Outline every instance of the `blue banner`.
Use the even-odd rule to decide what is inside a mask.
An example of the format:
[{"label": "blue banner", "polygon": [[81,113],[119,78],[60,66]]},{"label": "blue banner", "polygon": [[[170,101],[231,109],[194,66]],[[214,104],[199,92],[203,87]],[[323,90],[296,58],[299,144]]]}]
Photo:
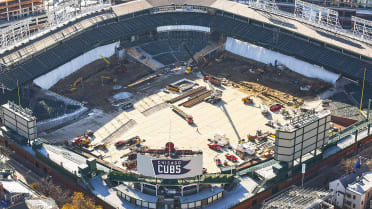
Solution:
[{"label": "blue banner", "polygon": [[155,175],[179,175],[184,174],[190,171],[190,169],[183,168],[191,161],[189,160],[152,160],[153,167]]}]

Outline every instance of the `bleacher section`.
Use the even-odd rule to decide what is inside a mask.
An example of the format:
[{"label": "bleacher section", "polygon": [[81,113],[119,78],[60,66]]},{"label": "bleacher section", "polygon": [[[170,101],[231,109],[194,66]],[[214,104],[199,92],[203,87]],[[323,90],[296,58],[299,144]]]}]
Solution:
[{"label": "bleacher section", "polygon": [[208,39],[209,35],[205,33],[199,32],[191,32],[183,31],[185,32],[178,31],[180,32],[167,32],[158,34],[158,39],[144,44],[140,45],[141,48],[150,55],[154,59],[162,64],[167,65],[182,61],[186,61],[190,59],[189,55],[182,45],[182,43],[186,45],[192,54],[198,52],[208,45]]},{"label": "bleacher section", "polygon": [[[29,82],[38,77],[69,61],[73,58],[93,48],[119,40],[121,41],[121,45],[126,47],[146,43],[146,39],[141,39],[141,43],[130,41],[132,35],[140,36],[151,32],[154,34],[157,26],[174,25],[193,25],[210,27],[212,31],[221,32],[229,36],[245,41],[251,42],[286,54],[291,55],[303,60],[323,66],[327,69],[337,72],[356,80],[362,80],[364,67],[367,67],[367,73],[366,80],[372,83],[372,64],[360,60],[358,55],[346,55],[326,47],[320,43],[320,45],[314,45],[306,38],[297,38],[293,33],[281,28],[279,33],[266,26],[263,28],[258,22],[252,21],[244,21],[241,16],[237,21],[232,14],[217,11],[215,15],[201,13],[184,12],[168,13],[162,13],[150,15],[148,11],[141,12],[141,16],[133,15],[128,15],[107,20],[102,23],[97,24],[82,32],[70,39],[58,43],[54,46],[49,48],[25,62],[15,66],[11,66],[10,70],[0,72],[0,82],[10,89],[17,89],[17,80],[22,84]],[[177,43],[170,41],[168,46],[178,50],[171,56],[160,54],[154,57],[160,61],[166,63],[170,63],[175,61],[184,59],[184,54]],[[148,50],[152,53],[156,53],[161,50],[150,46],[144,50]],[[198,46],[198,43],[190,43],[189,47]]]}]

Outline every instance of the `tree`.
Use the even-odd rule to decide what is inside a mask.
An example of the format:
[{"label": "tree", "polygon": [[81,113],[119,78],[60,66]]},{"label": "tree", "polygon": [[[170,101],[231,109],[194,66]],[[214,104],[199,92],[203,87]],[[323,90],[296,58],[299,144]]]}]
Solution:
[{"label": "tree", "polygon": [[66,203],[68,204],[63,205],[62,209],[102,209],[102,206],[96,205],[92,199],[88,197],[84,197],[84,194],[80,192],[74,192],[72,196],[71,197],[71,203]]},{"label": "tree", "polygon": [[353,171],[353,168],[356,163],[357,159],[343,159],[341,163],[343,169],[345,173],[349,173]]},{"label": "tree", "polygon": [[43,178],[40,183],[35,183],[31,184],[36,190],[44,195],[52,198],[56,201],[57,205],[61,206],[66,203],[70,201],[69,198],[70,193],[71,195],[71,191],[67,190],[56,184],[55,184],[51,178]]}]

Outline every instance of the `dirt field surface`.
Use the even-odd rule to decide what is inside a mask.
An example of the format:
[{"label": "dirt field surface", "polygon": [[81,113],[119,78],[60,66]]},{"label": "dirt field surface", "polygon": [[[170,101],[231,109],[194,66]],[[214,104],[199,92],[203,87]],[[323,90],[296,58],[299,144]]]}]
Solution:
[{"label": "dirt field surface", "polygon": [[[229,53],[227,53],[226,57],[219,63],[212,59],[204,70],[204,71],[218,77],[224,77],[236,83],[244,82],[249,83],[256,83],[263,87],[274,89],[291,95],[297,97],[305,99],[311,98],[328,89],[331,86],[320,80],[306,77],[284,68],[284,70],[275,69],[274,66],[271,66],[251,60]],[[300,86],[305,86],[310,84],[312,87],[310,91],[300,91]],[[258,71],[262,68],[263,72]]]},{"label": "dirt field surface", "polygon": [[[153,72],[152,70],[137,62],[129,60],[119,63],[114,56],[110,58],[111,65],[110,67],[101,59],[98,60],[85,66],[69,76],[61,80],[50,89],[57,93],[81,102],[87,102],[87,106],[101,109],[107,112],[111,112],[115,110],[107,99],[118,93],[123,90],[113,90],[114,83],[111,79],[104,79],[102,83],[101,76],[111,77],[113,79],[117,79],[116,85],[120,85],[124,87],[133,82]],[[78,84],[76,90],[71,92],[70,89],[72,84],[79,78],[82,78],[83,82]],[[126,89],[127,92],[135,93],[135,89],[131,92],[131,89]],[[126,72],[120,72],[120,69],[126,69]]]}]

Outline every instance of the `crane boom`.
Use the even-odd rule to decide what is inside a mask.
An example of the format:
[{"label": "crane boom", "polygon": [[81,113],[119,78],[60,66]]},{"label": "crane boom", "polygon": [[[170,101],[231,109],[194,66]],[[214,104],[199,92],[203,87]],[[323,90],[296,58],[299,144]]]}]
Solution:
[{"label": "crane boom", "polygon": [[111,64],[109,60],[104,57],[104,56],[100,54],[99,56],[109,65]]}]

